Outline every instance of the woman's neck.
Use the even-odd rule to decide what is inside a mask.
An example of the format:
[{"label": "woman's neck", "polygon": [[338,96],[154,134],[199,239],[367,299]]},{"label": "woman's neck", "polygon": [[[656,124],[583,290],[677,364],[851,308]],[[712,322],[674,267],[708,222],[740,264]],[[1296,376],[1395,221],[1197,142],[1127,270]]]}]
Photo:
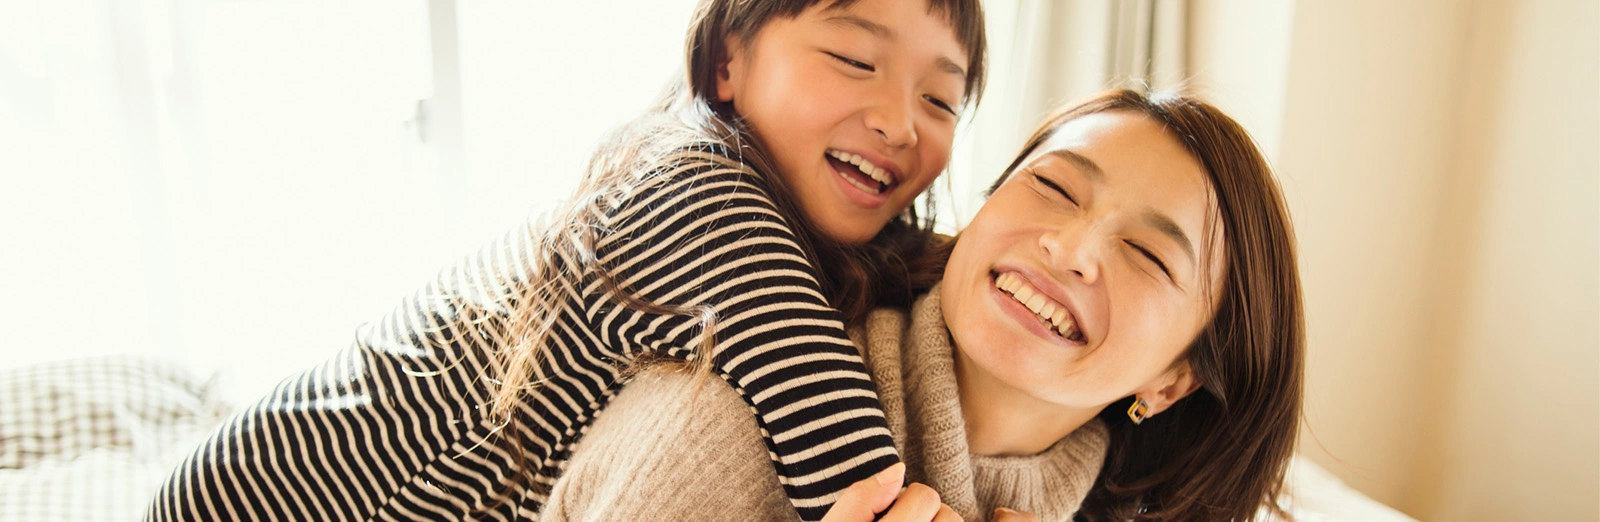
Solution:
[{"label": "woman's neck", "polygon": [[986,456],[1025,456],[1041,453],[1095,417],[1101,409],[1077,410],[1046,402],[1002,382],[980,368],[956,348],[954,352],[954,363],[961,408],[966,427],[969,450],[974,454]]}]

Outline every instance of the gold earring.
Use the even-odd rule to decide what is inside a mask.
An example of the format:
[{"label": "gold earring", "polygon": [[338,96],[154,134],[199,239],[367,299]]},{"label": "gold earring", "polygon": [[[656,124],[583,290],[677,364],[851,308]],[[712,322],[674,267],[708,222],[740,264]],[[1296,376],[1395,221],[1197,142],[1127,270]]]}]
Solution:
[{"label": "gold earring", "polygon": [[1128,410],[1127,413],[1132,422],[1137,425],[1142,423],[1148,417],[1149,405],[1145,400],[1136,397],[1135,401]]}]

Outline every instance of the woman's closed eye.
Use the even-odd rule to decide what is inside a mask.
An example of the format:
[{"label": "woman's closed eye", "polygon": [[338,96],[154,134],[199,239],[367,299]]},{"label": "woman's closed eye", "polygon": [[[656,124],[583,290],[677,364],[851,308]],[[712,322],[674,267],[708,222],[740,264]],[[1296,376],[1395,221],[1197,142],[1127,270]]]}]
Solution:
[{"label": "woman's closed eye", "polygon": [[1035,171],[1030,169],[1029,174],[1033,176],[1038,182],[1044,185],[1049,189],[1058,193],[1074,205],[1079,204],[1074,197],[1065,189],[1059,184],[1040,174]]},{"label": "woman's closed eye", "polygon": [[1128,241],[1127,244],[1136,250],[1142,255],[1157,266],[1162,273],[1170,280],[1172,275],[1166,264],[1156,255],[1150,250],[1134,242]]}]

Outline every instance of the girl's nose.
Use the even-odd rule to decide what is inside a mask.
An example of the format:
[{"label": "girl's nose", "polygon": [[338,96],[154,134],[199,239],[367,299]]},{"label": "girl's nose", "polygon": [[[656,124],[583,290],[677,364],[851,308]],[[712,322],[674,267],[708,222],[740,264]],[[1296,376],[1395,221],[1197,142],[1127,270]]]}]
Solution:
[{"label": "girl's nose", "polygon": [[913,101],[915,97],[908,92],[886,92],[872,110],[867,111],[865,118],[866,125],[881,136],[887,146],[893,148],[908,148],[917,146],[918,138],[913,118],[914,110]]},{"label": "girl's nose", "polygon": [[1098,280],[1100,264],[1102,260],[1100,242],[1096,237],[1091,225],[1080,220],[1060,224],[1054,229],[1041,235],[1040,245],[1052,270],[1058,273],[1069,273],[1075,275],[1086,285],[1092,285]]}]

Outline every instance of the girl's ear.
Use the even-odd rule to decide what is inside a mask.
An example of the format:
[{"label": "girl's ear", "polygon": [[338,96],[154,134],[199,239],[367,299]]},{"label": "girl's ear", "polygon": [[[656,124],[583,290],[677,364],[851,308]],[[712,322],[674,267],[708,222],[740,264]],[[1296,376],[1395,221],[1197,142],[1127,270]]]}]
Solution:
[{"label": "girl's ear", "polygon": [[716,70],[716,94],[719,102],[731,102],[734,98],[734,93],[738,91],[743,82],[744,74],[743,59],[745,52],[742,40],[730,35],[724,39],[722,52]]},{"label": "girl's ear", "polygon": [[1183,360],[1156,379],[1147,389],[1139,390],[1136,395],[1150,406],[1145,417],[1153,416],[1162,412],[1180,400],[1197,390],[1202,384],[1193,371],[1188,361]]}]

